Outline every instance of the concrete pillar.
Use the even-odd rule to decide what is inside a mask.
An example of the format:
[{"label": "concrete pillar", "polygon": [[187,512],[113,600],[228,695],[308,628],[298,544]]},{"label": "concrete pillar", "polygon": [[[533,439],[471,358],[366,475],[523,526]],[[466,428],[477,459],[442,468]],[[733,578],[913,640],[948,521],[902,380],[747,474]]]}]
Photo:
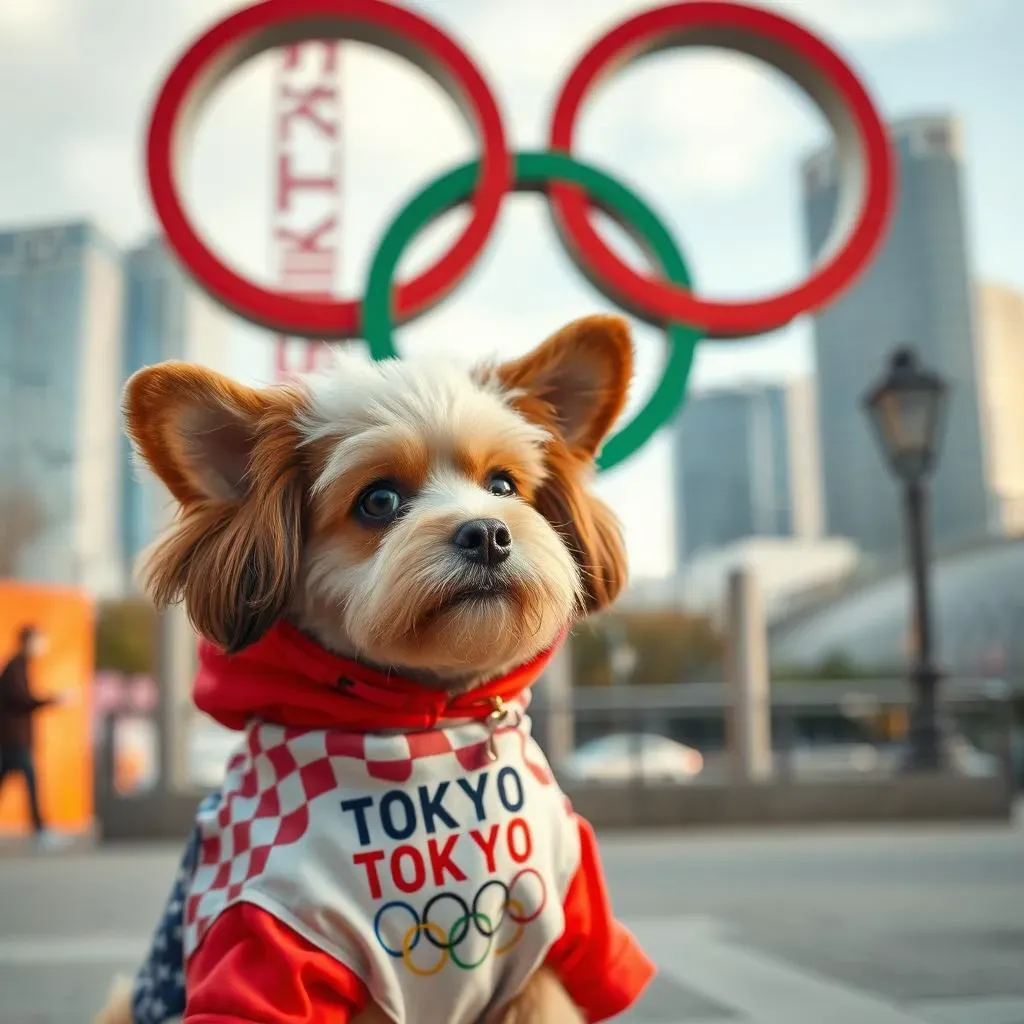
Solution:
[{"label": "concrete pillar", "polygon": [[726,678],[729,700],[727,731],[730,760],[734,779],[739,782],[756,782],[770,779],[772,772],[771,708],[766,625],[757,578],[749,567],[731,571],[728,581],[725,622],[727,631]]},{"label": "concrete pillar", "polygon": [[196,637],[183,606],[174,605],[159,616],[158,677],[160,696],[161,782],[166,791],[181,791],[190,787],[189,770],[189,731],[194,712],[191,700],[191,690],[197,666]]},{"label": "concrete pillar", "polygon": [[531,714],[536,726],[536,739],[554,768],[574,750],[574,718],[572,704],[571,640],[566,640],[549,664],[543,676],[534,687]]}]

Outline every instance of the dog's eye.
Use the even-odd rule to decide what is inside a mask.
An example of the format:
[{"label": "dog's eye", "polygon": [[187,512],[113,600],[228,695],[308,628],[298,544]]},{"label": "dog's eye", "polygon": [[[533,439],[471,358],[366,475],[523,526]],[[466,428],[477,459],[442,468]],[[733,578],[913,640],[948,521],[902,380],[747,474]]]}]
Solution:
[{"label": "dog's eye", "polygon": [[375,485],[364,493],[359,503],[358,510],[361,516],[366,519],[378,523],[392,519],[399,511],[402,500],[400,495],[394,488],[384,485]]},{"label": "dog's eye", "polygon": [[488,483],[488,490],[493,494],[497,496],[510,496],[516,493],[515,485],[510,476],[504,473],[497,473],[492,476]]}]

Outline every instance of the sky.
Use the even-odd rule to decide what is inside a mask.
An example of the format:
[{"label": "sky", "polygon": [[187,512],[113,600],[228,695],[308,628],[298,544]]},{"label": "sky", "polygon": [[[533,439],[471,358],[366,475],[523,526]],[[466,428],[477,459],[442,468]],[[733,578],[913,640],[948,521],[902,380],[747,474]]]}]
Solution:
[{"label": "sky", "polygon": [[[803,157],[829,140],[827,124],[800,90],[752,60],[717,50],[660,53],[620,72],[586,106],[578,131],[578,155],[618,177],[654,207],[682,246],[699,293],[714,297],[750,297],[797,282],[805,272],[798,169]],[[135,244],[155,229],[141,158],[148,110],[164,74],[189,39],[238,4],[216,0],[2,0],[0,15],[0,226],[91,217],[121,245]],[[1024,139],[1020,112],[1024,105],[1024,3],[1019,0],[779,0],[765,4],[820,34],[855,66],[886,118],[950,112],[962,121],[965,144],[965,199],[975,275],[1024,289]],[[422,71],[377,49],[350,43],[343,48],[344,136],[341,290],[359,295],[376,241],[404,201],[435,175],[477,154],[476,142],[450,99]],[[585,282],[561,248],[542,198],[509,198],[496,231],[473,272],[446,301],[399,332],[402,352],[435,353],[462,360],[522,353],[575,316],[617,308]],[[622,0],[421,0],[410,5],[453,35],[483,69],[502,109],[510,143],[521,150],[543,146],[554,98],[567,71],[590,42],[644,5]],[[274,58],[266,55],[241,68],[217,93],[198,126],[187,171],[188,207],[210,241],[237,269],[269,282],[270,112]],[[664,431],[637,456],[600,479],[599,488],[625,523],[634,577],[665,575],[672,567],[668,437]],[[766,338],[701,344],[690,390],[741,380],[781,380],[814,372],[810,325],[804,318]],[[270,343],[262,332],[231,321],[225,370],[257,383],[271,377]],[[659,330],[635,323],[638,371],[630,408],[635,408],[655,383],[665,348]],[[402,277],[426,265],[465,220],[456,210],[413,245],[402,265]],[[621,232],[605,224],[606,236],[638,267],[643,259]]]}]

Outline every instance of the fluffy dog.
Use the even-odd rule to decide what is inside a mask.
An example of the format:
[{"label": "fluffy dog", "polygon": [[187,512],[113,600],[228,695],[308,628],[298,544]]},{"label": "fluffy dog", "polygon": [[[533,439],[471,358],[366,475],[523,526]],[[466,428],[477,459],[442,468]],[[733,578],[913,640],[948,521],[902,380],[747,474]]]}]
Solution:
[{"label": "fluffy dog", "polygon": [[158,607],[182,600],[202,640],[194,696],[198,707],[243,735],[220,791],[203,804],[152,952],[134,986],[117,989],[101,1019],[109,1024],[147,1024],[180,1017],[198,1024],[333,1022],[416,1024],[567,1024],[608,1019],[633,1004],[654,969],[610,909],[593,834],[567,803],[529,731],[528,692],[574,621],[611,603],[627,575],[620,531],[611,511],[589,491],[595,453],[624,407],[633,369],[628,326],[619,318],[598,316],[571,323],[521,359],[462,372],[438,361],[370,363],[341,355],[329,373],[257,391],[195,366],[170,362],[141,370],[125,389],[126,426],[138,452],[180,504],[178,520],[145,561],[143,582]]}]

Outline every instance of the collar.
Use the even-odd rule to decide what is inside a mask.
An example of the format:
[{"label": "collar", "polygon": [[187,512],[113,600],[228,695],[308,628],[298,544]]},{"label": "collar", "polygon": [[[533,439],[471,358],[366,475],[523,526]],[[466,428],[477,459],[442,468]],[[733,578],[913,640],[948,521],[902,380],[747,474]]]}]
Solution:
[{"label": "collar", "polygon": [[199,663],[193,691],[195,706],[222,725],[238,731],[254,718],[303,729],[337,727],[356,732],[429,729],[451,719],[495,720],[504,717],[506,707],[537,681],[568,632],[564,631],[551,647],[506,674],[460,695],[429,689],[414,681],[335,655],[288,623],[280,620],[255,644],[231,656],[203,638],[199,643]]}]

